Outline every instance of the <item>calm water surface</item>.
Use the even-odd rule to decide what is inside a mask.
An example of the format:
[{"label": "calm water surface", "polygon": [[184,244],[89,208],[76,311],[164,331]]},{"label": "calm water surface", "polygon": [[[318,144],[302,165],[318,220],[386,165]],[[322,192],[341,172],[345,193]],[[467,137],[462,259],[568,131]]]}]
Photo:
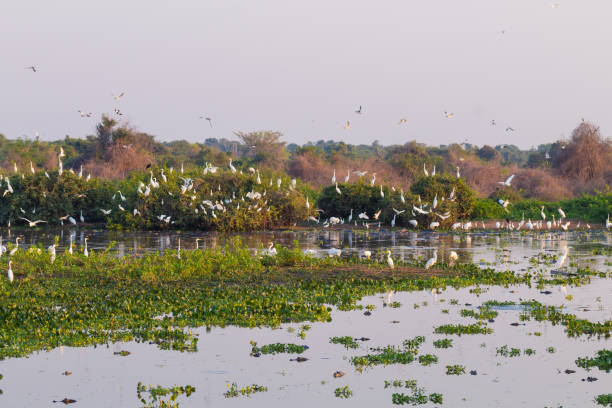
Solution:
[{"label": "calm water surface", "polygon": [[[478,306],[488,300],[515,300],[535,299],[545,304],[564,305],[574,314],[592,321],[612,320],[612,279],[593,278],[591,284],[579,287],[551,288],[552,294],[542,294],[539,289],[524,287],[481,287],[481,293],[474,293],[473,288],[448,289],[439,294],[428,292],[394,293],[392,299],[403,306],[393,309],[382,306],[387,294],[364,298],[359,304],[376,306],[371,316],[364,316],[362,310],[333,312],[331,323],[313,323],[304,341],[296,336],[301,324],[287,324],[278,329],[213,328],[209,333],[199,327],[198,353],[186,353],[160,350],[152,345],[132,343],[82,348],[60,348],[25,358],[0,361],[1,382],[0,407],[44,407],[53,405],[51,401],[68,397],[78,400],[75,406],[98,407],[139,407],[135,388],[138,382],[166,386],[191,384],[197,391],[189,398],[179,397],[181,407],[288,407],[334,406],[371,407],[373,403],[391,407],[392,392],[409,392],[403,389],[384,389],[384,380],[415,379],[426,393],[442,393],[445,407],[591,407],[595,395],[612,392],[612,374],[596,370],[589,372],[575,366],[575,358],[593,355],[598,349],[612,349],[612,340],[567,337],[562,327],[545,322],[528,321],[524,326],[513,327],[509,323],[518,322],[519,310],[503,310],[490,326],[495,332],[490,335],[447,336],[433,334],[433,327],[447,323],[472,324],[474,319],[460,317],[460,309]],[[570,245],[571,268],[588,265],[597,270],[610,272],[612,257],[593,254],[593,248],[612,246],[612,234],[603,232],[541,233],[519,234],[476,233],[468,235],[404,232],[310,231],[297,232],[241,234],[243,241],[254,250],[271,242],[292,246],[296,240],[303,249],[315,249],[323,257],[329,247],[345,248],[346,253],[371,248],[391,248],[395,258],[430,257],[434,246],[444,258],[450,249],[459,252],[461,263],[470,261],[499,269],[550,273],[551,266],[530,264],[530,258],[542,252],[558,254],[563,246]],[[100,249],[115,241],[117,250],[121,255],[175,249],[180,239],[182,250],[195,249],[195,238],[203,238],[200,247],[223,246],[231,236],[189,233],[125,233],[75,230],[73,238],[77,245],[88,235],[91,248]],[[369,347],[399,345],[405,340],[419,335],[427,337],[420,354],[430,353],[438,356],[439,362],[428,367],[419,364],[380,366],[359,373],[349,363],[350,356],[367,354]],[[250,339],[262,344],[281,342],[306,344],[311,348],[301,355],[310,359],[302,363],[291,362],[292,355],[250,357]],[[70,230],[47,232],[22,232],[23,243],[49,246],[58,235],[63,246],[69,242]],[[267,386],[269,392],[225,400],[223,393],[231,381],[243,386],[254,383]],[[328,343],[331,336],[370,337],[356,350],[346,350],[343,346]],[[496,356],[496,348],[504,345],[522,349],[535,348],[536,355],[511,358]],[[461,364],[478,375],[446,376],[445,365]],[[349,400],[339,400],[333,390],[347,384],[355,394]],[[444,337],[453,338],[454,348],[436,350],[431,342]],[[15,232],[3,231],[4,243],[15,240]],[[133,354],[118,358],[113,352],[127,349]],[[332,375],[337,369],[346,372],[344,377],[335,380]],[[596,382],[581,381],[588,376],[598,377]],[[73,372],[72,376],[61,376],[65,369]],[[568,368],[577,371],[573,374],[563,373]],[[450,299],[458,299],[458,305],[452,305]],[[552,346],[556,353],[545,351]]]}]

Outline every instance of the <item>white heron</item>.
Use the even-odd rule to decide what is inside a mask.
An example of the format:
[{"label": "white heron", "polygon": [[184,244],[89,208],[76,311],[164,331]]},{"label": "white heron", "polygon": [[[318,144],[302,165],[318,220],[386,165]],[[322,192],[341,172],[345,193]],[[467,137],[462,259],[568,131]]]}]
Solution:
[{"label": "white heron", "polygon": [[367,212],[363,212],[358,215],[359,220],[360,219],[367,219],[365,220],[369,219],[369,218],[366,213]]},{"label": "white heron", "polygon": [[546,220],[546,214],[544,212],[544,208],[546,207],[542,206],[541,209],[541,214],[540,214],[543,220]]},{"label": "white heron", "polygon": [[369,260],[370,259],[372,254],[370,250],[367,250],[363,251],[363,256],[367,259]]},{"label": "white heron", "polygon": [[335,189],[338,194],[341,195],[342,193],[338,186],[337,181],[335,184]]},{"label": "white heron", "polygon": [[332,184],[336,183],[336,171],[337,170],[333,169],[333,175],[331,179]]},{"label": "white heron", "polygon": [[50,254],[50,260],[52,264],[55,261],[56,257],[56,248],[57,244],[54,244],[50,246],[49,245],[48,250]]},{"label": "white heron", "polygon": [[85,246],[84,244],[84,249],[83,253],[85,257],[88,257],[89,254],[87,245],[88,239],[88,237],[85,237],[84,242]]},{"label": "white heron", "polygon": [[9,261],[7,274],[8,276],[9,282],[12,283],[14,279],[14,276],[12,268],[12,262],[10,259]]},{"label": "white heron", "polygon": [[458,254],[454,251],[451,251],[449,254],[449,261],[450,259],[451,263],[455,263],[456,262],[458,258]]},{"label": "white heron", "polygon": [[456,177],[459,178],[460,178],[460,169],[457,165],[456,170]]},{"label": "white heron", "polygon": [[330,248],[328,251],[329,258],[330,257],[340,257],[342,252],[340,249],[334,248]]},{"label": "white heron", "polygon": [[394,228],[396,223],[396,216],[397,216],[395,213],[391,222],[391,228]]},{"label": "white heron", "polygon": [[348,183],[350,178],[350,170],[347,170],[347,174],[344,180],[345,183]]},{"label": "white heron", "polygon": [[386,258],[387,263],[390,268],[390,269],[394,269],[394,262],[392,258],[391,257],[391,250],[387,250],[387,260]]},{"label": "white heron", "polygon": [[23,217],[19,217],[19,219],[25,220],[31,228],[36,226],[37,224],[41,223],[45,223],[48,221],[40,220],[32,221],[28,219]]},{"label": "white heron", "polygon": [[425,269],[427,270],[433,266],[437,261],[437,250],[434,250],[434,252],[433,257],[428,260],[425,265]]},{"label": "white heron", "polygon": [[384,199],[385,195],[383,191],[382,185],[380,185],[380,193],[382,199],[383,197]]},{"label": "white heron", "polygon": [[81,223],[84,223],[85,221],[82,211],[81,209],[80,211],[80,216],[79,218]]},{"label": "white heron", "polygon": [[376,179],[376,173],[373,173],[373,176],[371,180],[370,181],[370,185],[373,186],[374,186]]},{"label": "white heron", "polygon": [[353,216],[353,210],[352,207],[349,215],[348,218],[348,222],[349,224],[352,220]]},{"label": "white heron", "polygon": [[432,229],[436,229],[434,228],[439,227],[440,223],[436,221],[429,223],[429,228]]},{"label": "white heron", "polygon": [[608,229],[612,227],[612,223],[610,221],[610,215],[608,214],[605,224],[606,229]]},{"label": "white heron", "polygon": [[423,165],[423,170],[426,177],[430,176],[429,175],[429,173],[426,168],[425,163]]},{"label": "white heron", "polygon": [[418,221],[414,219],[410,219],[408,223],[415,228],[418,226]]},{"label": "white heron", "polygon": [[554,268],[561,268],[564,264],[568,256],[570,247],[569,246],[565,246],[564,245],[562,254],[559,257],[556,264],[555,264]]},{"label": "white heron", "polygon": [[13,256],[18,250],[19,249],[19,245],[20,237],[17,237],[15,241],[15,247],[11,249],[10,253],[9,251],[9,256]]},{"label": "white heron", "polygon": [[356,170],[358,171],[353,171],[353,175],[354,174],[360,177],[360,178],[365,176],[367,173],[367,171],[362,171]]},{"label": "white heron", "polygon": [[512,175],[508,177],[505,181],[499,182],[497,183],[500,184],[503,186],[511,186],[511,183],[513,179],[515,176],[513,173]]},{"label": "white heron", "polygon": [[562,219],[566,218],[566,215],[564,211],[560,208],[558,208],[558,211],[561,216]]}]

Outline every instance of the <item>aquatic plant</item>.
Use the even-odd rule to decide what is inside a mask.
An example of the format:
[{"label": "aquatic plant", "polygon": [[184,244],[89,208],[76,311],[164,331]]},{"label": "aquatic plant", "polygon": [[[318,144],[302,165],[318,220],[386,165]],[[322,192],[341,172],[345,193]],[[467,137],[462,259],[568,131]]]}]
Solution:
[{"label": "aquatic plant", "polygon": [[438,357],[434,355],[430,354],[427,354],[423,355],[419,355],[418,359],[420,364],[424,366],[428,366],[432,364],[434,364],[438,362]]},{"label": "aquatic plant", "polygon": [[465,374],[466,370],[465,366],[459,365],[447,365],[446,368],[446,375],[460,375]]},{"label": "aquatic plant", "polygon": [[602,371],[606,371],[608,374],[612,369],[612,350],[603,349],[598,351],[596,357],[593,358],[589,357],[578,358],[575,362],[577,366],[585,369],[589,372],[592,367],[596,367]]},{"label": "aquatic plant", "polygon": [[230,384],[227,384],[228,390],[223,394],[225,398],[231,398],[235,397],[244,396],[250,397],[252,394],[269,391],[267,387],[260,385],[254,384],[244,387],[240,387],[234,382]]},{"label": "aquatic plant", "polygon": [[259,355],[286,353],[296,354],[300,354],[307,350],[309,347],[305,345],[298,345],[290,343],[286,344],[282,343],[269,344],[258,347],[256,342],[252,341],[250,343],[252,347],[251,352],[251,356]]},{"label": "aquatic plant", "polygon": [[496,355],[499,355],[505,357],[516,357],[521,355],[521,350],[516,348],[510,348],[506,345],[503,345],[503,346],[496,348]]},{"label": "aquatic plant", "polygon": [[437,348],[442,348],[446,349],[447,348],[451,348],[453,340],[449,338],[445,338],[443,339],[435,340],[433,343],[434,347]]},{"label": "aquatic plant", "polygon": [[498,312],[490,309],[488,307],[484,307],[476,311],[468,309],[461,309],[460,313],[462,317],[471,317],[480,320],[487,320],[496,318],[498,316]]},{"label": "aquatic plant", "polygon": [[600,394],[595,398],[595,402],[599,405],[603,406],[604,407],[612,407],[612,394]]},{"label": "aquatic plant", "polygon": [[[176,401],[179,396],[184,395],[188,397],[197,390],[191,385],[169,387],[169,388],[158,386],[154,387],[150,385],[146,386],[140,382],[137,383],[137,397],[144,406],[144,408],[178,408],[180,404]],[[163,399],[167,396],[167,400]]]},{"label": "aquatic plant", "polygon": [[413,406],[426,404],[429,402],[436,404],[443,404],[443,398],[442,394],[434,393],[427,395],[424,388],[417,387],[417,380],[408,380],[404,381],[398,380],[394,380],[393,382],[385,381],[385,388],[392,386],[396,388],[400,388],[403,387],[408,389],[412,392],[410,394],[400,393],[396,393],[392,394],[392,403],[395,405],[413,405]]},{"label": "aquatic plant", "polygon": [[342,386],[344,387],[339,387],[334,390],[334,395],[339,398],[346,399],[352,397],[353,393],[351,389],[347,386]]},{"label": "aquatic plant", "polygon": [[448,324],[436,327],[434,330],[434,333],[441,334],[455,334],[459,336],[466,334],[470,335],[479,334],[488,334],[493,333],[493,329],[486,326],[486,324],[481,322],[469,325],[453,324]]},{"label": "aquatic plant", "polygon": [[348,336],[345,336],[341,337],[331,337],[330,339],[330,343],[335,344],[342,344],[347,349],[354,349],[358,348],[359,344],[352,337]]}]

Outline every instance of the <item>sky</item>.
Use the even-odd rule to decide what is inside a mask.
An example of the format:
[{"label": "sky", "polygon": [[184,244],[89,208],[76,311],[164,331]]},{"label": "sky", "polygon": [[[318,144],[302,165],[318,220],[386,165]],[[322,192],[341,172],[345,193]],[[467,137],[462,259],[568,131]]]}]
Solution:
[{"label": "sky", "polygon": [[[283,132],[285,141],[300,144],[321,139],[361,143],[402,144],[412,140],[433,145],[467,141],[476,145],[512,143],[527,148],[569,136],[582,117],[599,125],[604,135],[612,126],[612,116],[607,111],[612,89],[612,24],[608,23],[612,8],[610,0],[462,0],[397,1],[327,0],[292,1],[282,0],[111,0],[99,1],[53,0],[21,0],[0,5],[0,132],[10,138],[39,135],[42,141],[93,134],[101,113],[113,114],[115,107],[124,114],[116,118],[163,141],[184,139],[194,143],[210,137],[234,139],[233,131],[276,130]],[[81,118],[77,110],[92,112],[92,118]],[[211,117],[213,128],[199,116]],[[112,95],[125,94],[118,102]],[[35,65],[37,73],[24,68]],[[362,105],[362,115],[354,113]]]}]

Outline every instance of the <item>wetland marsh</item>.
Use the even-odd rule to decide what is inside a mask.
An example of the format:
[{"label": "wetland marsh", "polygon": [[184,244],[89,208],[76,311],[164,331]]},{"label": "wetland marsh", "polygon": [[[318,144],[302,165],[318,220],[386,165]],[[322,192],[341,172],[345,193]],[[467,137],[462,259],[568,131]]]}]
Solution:
[{"label": "wetland marsh", "polygon": [[[21,249],[13,256],[15,280],[11,286],[5,277],[0,285],[2,295],[0,337],[0,406],[49,406],[66,398],[76,400],[75,406],[161,406],[160,401],[174,399],[181,407],[222,406],[333,406],[408,405],[467,407],[574,407],[597,406],[596,399],[605,402],[612,383],[607,360],[612,344],[612,235],[605,232],[475,232],[466,234],[360,231],[309,231],[245,234],[239,236],[182,234],[83,231],[94,251],[86,259],[80,251],[78,231],[74,255],[65,254],[68,230],[19,233],[23,238]],[[565,267],[557,271],[553,266],[565,245],[571,248]],[[439,262],[427,272],[422,267],[436,247]],[[60,245],[53,265],[45,248],[57,240]],[[276,256],[259,255],[270,241],[278,243]],[[389,270],[382,252],[391,249],[396,269]],[[328,248],[342,248],[341,258],[328,257]],[[459,261],[451,267],[448,256],[451,250],[458,253]],[[16,235],[4,236],[4,244],[11,248]],[[361,256],[366,248],[374,253],[370,261]]]}]

